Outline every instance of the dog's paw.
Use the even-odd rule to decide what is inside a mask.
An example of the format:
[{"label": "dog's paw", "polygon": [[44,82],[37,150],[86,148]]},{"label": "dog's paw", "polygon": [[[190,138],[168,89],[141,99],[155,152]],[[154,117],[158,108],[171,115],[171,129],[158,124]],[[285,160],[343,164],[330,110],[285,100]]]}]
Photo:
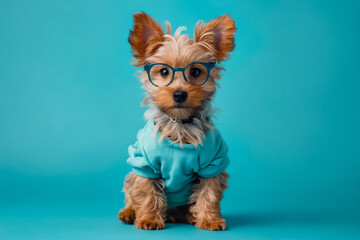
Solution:
[{"label": "dog's paw", "polygon": [[218,231],[225,230],[226,224],[224,219],[220,219],[220,220],[215,221],[207,220],[199,221],[194,225],[198,228],[206,230]]},{"label": "dog's paw", "polygon": [[139,228],[140,229],[153,230],[157,230],[164,229],[165,227],[164,221],[156,220],[138,220],[140,221],[135,221],[135,227]]},{"label": "dog's paw", "polygon": [[186,215],[187,221],[188,223],[194,225],[196,224],[196,220],[195,216],[191,213],[189,213]]},{"label": "dog's paw", "polygon": [[132,209],[125,209],[121,210],[118,214],[119,219],[124,223],[129,224],[133,224],[135,220],[135,211]]}]

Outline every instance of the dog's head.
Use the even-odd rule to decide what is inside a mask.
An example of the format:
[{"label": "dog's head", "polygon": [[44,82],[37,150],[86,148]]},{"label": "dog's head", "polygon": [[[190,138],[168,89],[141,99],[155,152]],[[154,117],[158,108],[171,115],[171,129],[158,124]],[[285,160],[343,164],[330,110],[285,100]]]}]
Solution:
[{"label": "dog's head", "polygon": [[228,15],[224,15],[214,19],[205,24],[201,21],[197,23],[194,34],[194,38],[190,39],[188,35],[181,35],[181,31],[186,28],[179,28],[172,37],[170,23],[167,23],[167,31],[165,34],[159,23],[154,19],[142,12],[133,15],[134,17],[134,27],[130,31],[129,42],[132,48],[134,59],[133,64],[137,66],[144,66],[144,71],[142,71],[140,77],[147,92],[147,97],[172,119],[181,120],[189,118],[202,108],[202,106],[211,100],[216,88],[217,83],[214,81],[220,78],[219,70],[223,69],[216,65],[228,58],[229,54],[234,48],[234,35],[236,28],[233,19]]}]

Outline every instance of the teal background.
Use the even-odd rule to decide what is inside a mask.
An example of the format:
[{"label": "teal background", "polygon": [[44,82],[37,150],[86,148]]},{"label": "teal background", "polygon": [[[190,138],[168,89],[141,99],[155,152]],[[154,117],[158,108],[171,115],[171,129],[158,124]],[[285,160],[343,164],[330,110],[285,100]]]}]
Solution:
[{"label": "teal background", "polygon": [[[360,126],[359,92],[360,88],[360,24],[359,1],[113,1],[8,1],[0,0],[0,239],[163,239],[203,238],[212,239],[226,238],[243,239],[360,239]],[[189,225],[167,224],[167,230],[155,232],[142,231],[117,221],[117,211],[123,206],[122,181],[130,169],[125,163],[128,145],[134,142],[138,129],[144,125],[143,112],[140,102],[144,96],[141,86],[134,74],[137,69],[129,64],[131,57],[127,36],[132,24],[131,14],[141,10],[146,12],[162,23],[168,19],[174,28],[188,25],[188,33],[192,34],[195,23],[200,19],[207,21],[214,17],[228,13],[232,15],[237,25],[236,48],[230,60],[224,62],[225,71],[214,104],[219,109],[216,124],[229,145],[231,164],[227,171],[231,174],[230,186],[222,202],[223,214],[229,224],[226,232],[209,232],[197,229]]]}]

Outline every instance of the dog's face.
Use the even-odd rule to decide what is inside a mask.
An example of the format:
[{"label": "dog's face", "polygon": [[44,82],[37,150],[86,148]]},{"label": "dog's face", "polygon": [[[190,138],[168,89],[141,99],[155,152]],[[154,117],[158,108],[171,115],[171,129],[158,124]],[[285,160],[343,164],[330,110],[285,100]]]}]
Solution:
[{"label": "dog's face", "polygon": [[[142,12],[134,15],[134,28],[130,31],[129,42],[133,51],[135,66],[149,65],[158,63],[167,64],[152,66],[150,74],[144,70],[140,77],[150,99],[164,112],[172,118],[177,119],[187,119],[193,115],[206,103],[211,99],[215,91],[217,85],[215,80],[220,78],[219,67],[215,67],[208,71],[202,64],[190,64],[195,62],[208,63],[217,63],[226,59],[234,47],[234,34],[236,29],[234,22],[230,16],[226,15],[221,16],[207,23],[198,22],[195,28],[194,39],[190,39],[187,35],[181,35],[181,31],[185,28],[180,28],[175,32],[174,37],[170,35],[171,29],[168,23],[166,35],[157,21],[146,14]],[[175,68],[184,68],[188,66],[184,72],[172,70]],[[208,79],[205,83],[200,85],[204,79]]]}]

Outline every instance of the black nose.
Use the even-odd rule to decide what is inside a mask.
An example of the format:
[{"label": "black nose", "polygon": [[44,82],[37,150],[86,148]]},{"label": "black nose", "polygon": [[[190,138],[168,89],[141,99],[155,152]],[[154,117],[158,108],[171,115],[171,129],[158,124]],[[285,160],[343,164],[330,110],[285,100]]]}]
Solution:
[{"label": "black nose", "polygon": [[188,93],[187,95],[187,92],[180,90],[175,91],[173,93],[173,97],[174,101],[178,102],[176,103],[181,103],[185,101],[187,97]]}]

